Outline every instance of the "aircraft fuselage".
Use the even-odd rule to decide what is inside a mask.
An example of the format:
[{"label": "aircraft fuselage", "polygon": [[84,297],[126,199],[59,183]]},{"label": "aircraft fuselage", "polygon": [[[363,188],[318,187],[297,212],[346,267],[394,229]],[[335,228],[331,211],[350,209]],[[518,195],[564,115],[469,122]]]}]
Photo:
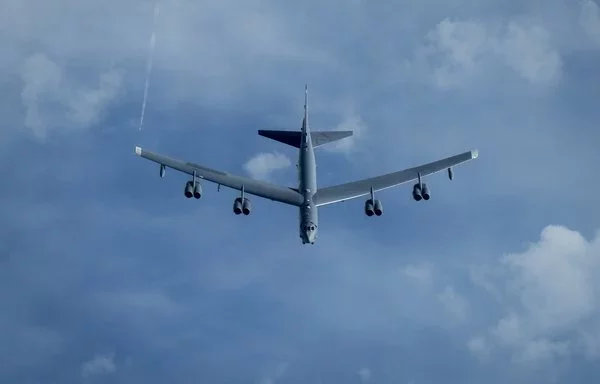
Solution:
[{"label": "aircraft fuselage", "polygon": [[304,203],[299,208],[299,233],[302,240],[303,244],[313,244],[316,240],[318,228],[318,209],[314,202],[313,197],[317,190],[316,160],[307,120],[307,114],[305,113],[302,129],[301,143],[299,153],[298,166],[299,186],[298,190],[304,197]]}]

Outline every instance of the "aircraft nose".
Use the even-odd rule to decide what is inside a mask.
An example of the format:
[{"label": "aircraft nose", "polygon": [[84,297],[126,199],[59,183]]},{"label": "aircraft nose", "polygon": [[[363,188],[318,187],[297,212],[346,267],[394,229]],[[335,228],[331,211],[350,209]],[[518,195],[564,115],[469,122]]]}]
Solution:
[{"label": "aircraft nose", "polygon": [[316,235],[315,226],[311,224],[306,227],[305,234],[306,237],[309,242],[312,243],[315,241]]}]

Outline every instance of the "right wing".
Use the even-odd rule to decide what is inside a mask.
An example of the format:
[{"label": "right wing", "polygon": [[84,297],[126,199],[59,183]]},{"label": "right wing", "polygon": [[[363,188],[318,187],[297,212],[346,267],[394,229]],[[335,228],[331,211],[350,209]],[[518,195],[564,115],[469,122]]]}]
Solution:
[{"label": "right wing", "polygon": [[371,190],[376,191],[392,187],[418,179],[419,175],[422,177],[454,166],[478,157],[478,150],[473,150],[430,163],[396,172],[357,181],[324,188],[318,189],[314,197],[314,200],[317,206],[321,206],[351,199],[370,194]]},{"label": "right wing", "polygon": [[164,155],[144,150],[140,147],[136,146],[135,153],[139,156],[157,163],[163,166],[171,168],[190,175],[196,174],[197,179],[204,179],[217,184],[241,191],[243,187],[244,192],[253,195],[279,202],[295,206],[303,205],[304,197],[294,189],[280,186],[257,180],[234,175],[224,172],[208,168],[194,163],[181,161]]}]

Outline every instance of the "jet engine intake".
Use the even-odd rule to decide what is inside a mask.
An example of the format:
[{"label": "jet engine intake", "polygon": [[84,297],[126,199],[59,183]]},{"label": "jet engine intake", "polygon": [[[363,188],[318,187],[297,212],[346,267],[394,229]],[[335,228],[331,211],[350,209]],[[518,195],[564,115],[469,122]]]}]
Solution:
[{"label": "jet engine intake", "polygon": [[242,211],[244,215],[248,215],[251,213],[251,209],[252,209],[250,200],[246,198],[244,198],[242,205]]},{"label": "jet engine intake", "polygon": [[186,198],[190,198],[194,195],[193,190],[193,183],[192,181],[188,181],[185,186],[184,194]]},{"label": "jet engine intake", "polygon": [[380,200],[375,200],[374,208],[374,212],[377,216],[381,216],[383,213],[383,208],[382,204]]},{"label": "jet engine intake", "polygon": [[364,210],[365,210],[365,214],[370,217],[374,215],[374,205],[372,200],[371,199],[367,199],[369,200],[366,200]]},{"label": "jet engine intake", "polygon": [[423,197],[421,193],[421,188],[419,184],[415,184],[413,188],[412,196],[415,201],[419,201],[422,200]]},{"label": "jet engine intake", "polygon": [[429,200],[430,198],[430,192],[428,186],[424,183],[423,182],[422,191],[422,196],[424,200]]},{"label": "jet engine intake", "polygon": [[194,198],[199,199],[201,198],[202,194],[202,187],[199,182],[196,182],[196,184],[194,188],[193,193]]},{"label": "jet engine intake", "polygon": [[233,209],[234,214],[238,215],[242,213],[242,199],[238,197],[234,200]]}]

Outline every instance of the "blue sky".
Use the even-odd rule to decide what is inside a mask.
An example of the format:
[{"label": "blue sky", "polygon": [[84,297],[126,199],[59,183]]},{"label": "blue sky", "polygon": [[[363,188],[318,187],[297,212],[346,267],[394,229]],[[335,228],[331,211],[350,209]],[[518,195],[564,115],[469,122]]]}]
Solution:
[{"label": "blue sky", "polygon": [[[161,1],[155,27],[153,1],[7,0],[0,15],[2,113],[1,150],[5,181],[0,188],[2,242],[0,250],[0,381],[15,383],[278,383],[595,383],[600,372],[600,253],[598,183],[593,165],[599,163],[600,7],[592,0],[395,2],[339,1]],[[301,246],[295,209],[254,198],[252,216],[236,218],[230,209],[236,192],[207,184],[200,202],[183,198],[184,176],[171,171],[161,180],[156,166],[133,155],[135,145],[224,170],[294,185],[296,153],[290,148],[258,136],[256,129],[299,129],[305,81],[309,83],[312,129],[354,129],[352,141],[318,150],[320,184],[327,185],[396,170],[476,148],[481,157],[456,169],[452,183],[442,174],[426,179],[432,189],[432,200],[417,204],[410,198],[410,185],[380,192],[386,213],[377,219],[365,217],[361,198],[320,210],[320,236],[316,246]],[[143,130],[138,130],[151,33],[156,42]]]}]

